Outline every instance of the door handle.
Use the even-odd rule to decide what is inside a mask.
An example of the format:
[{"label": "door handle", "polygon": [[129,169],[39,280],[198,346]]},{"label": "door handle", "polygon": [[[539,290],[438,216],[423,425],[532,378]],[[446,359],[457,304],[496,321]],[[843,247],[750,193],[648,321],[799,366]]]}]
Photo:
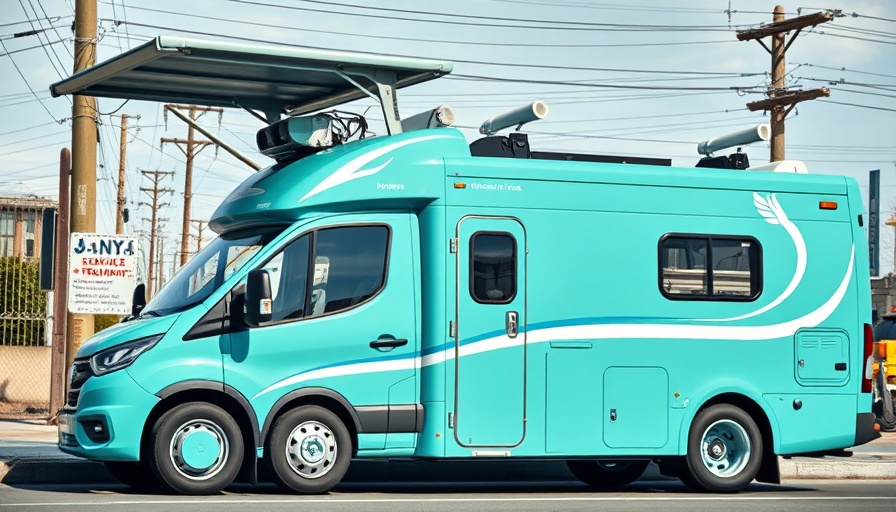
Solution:
[{"label": "door handle", "polygon": [[375,341],[371,341],[369,344],[371,348],[393,348],[406,345],[409,341],[406,339],[400,339],[382,338]]},{"label": "door handle", "polygon": [[506,313],[505,326],[507,335],[511,338],[515,338],[518,334],[519,330],[518,317],[518,313],[515,311],[509,311]]}]

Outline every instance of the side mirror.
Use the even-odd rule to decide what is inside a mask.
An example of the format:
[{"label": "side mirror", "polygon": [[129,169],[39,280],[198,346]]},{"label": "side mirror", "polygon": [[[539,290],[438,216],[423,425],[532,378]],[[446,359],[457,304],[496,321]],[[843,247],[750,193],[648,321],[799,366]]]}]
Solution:
[{"label": "side mirror", "polygon": [[132,310],[131,315],[134,317],[138,316],[139,314],[146,305],[145,284],[141,283],[136,286],[134,292],[132,300]]},{"label": "side mirror", "polygon": [[245,297],[246,321],[251,326],[256,326],[260,324],[271,320],[272,316],[272,295],[270,281],[270,276],[266,270],[253,270],[248,274]]}]

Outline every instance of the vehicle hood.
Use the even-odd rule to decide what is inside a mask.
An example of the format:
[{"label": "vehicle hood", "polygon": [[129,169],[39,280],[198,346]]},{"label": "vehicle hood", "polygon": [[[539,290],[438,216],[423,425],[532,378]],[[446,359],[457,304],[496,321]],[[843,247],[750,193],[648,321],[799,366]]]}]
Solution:
[{"label": "vehicle hood", "polygon": [[88,357],[108,348],[144,337],[156,335],[167,332],[178,318],[180,314],[173,314],[164,316],[140,318],[112,326],[101,331],[85,342],[77,352],[76,358]]}]

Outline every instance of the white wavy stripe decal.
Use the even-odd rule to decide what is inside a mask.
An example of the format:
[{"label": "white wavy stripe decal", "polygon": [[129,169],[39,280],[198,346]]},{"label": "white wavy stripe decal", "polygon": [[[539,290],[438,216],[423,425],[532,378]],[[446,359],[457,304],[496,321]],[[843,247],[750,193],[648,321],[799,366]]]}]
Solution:
[{"label": "white wavy stripe decal", "polygon": [[420,357],[415,358],[407,358],[384,361],[374,361],[322,368],[298,374],[278,382],[253,395],[253,400],[269,392],[285,387],[300,383],[308,380],[377,372],[407,370],[418,368],[420,363]]},{"label": "white wavy stripe decal", "polygon": [[750,313],[734,317],[719,319],[701,319],[697,321],[714,322],[723,322],[740,320],[753,317],[772,309],[780,304],[793,293],[803,278],[807,265],[807,251],[804,240],[799,230],[789,219],[773,193],[765,198],[754,192],[753,199],[758,212],[765,217],[770,224],[780,224],[792,238],[797,254],[797,259],[795,272],[790,282],[781,295],[763,307]]},{"label": "white wavy stripe decal", "polygon": [[[820,307],[804,316],[784,323],[760,326],[720,326],[665,324],[597,324],[540,329],[526,333],[525,337],[510,338],[504,335],[486,339],[460,347],[460,357],[520,345],[525,341],[527,345],[552,341],[583,339],[619,339],[642,338],[665,339],[718,339],[743,341],[770,339],[791,336],[800,328],[817,326],[832,314],[844,297],[853,273],[855,246],[851,250],[848,267],[844,277],[834,294]],[[272,391],[313,379],[387,371],[408,370],[438,364],[454,357],[455,348],[451,348],[421,357],[350,364],[314,370],[290,377],[272,385],[256,394],[253,399]]]},{"label": "white wavy stripe decal", "polygon": [[382,170],[391,162],[392,158],[383,164],[374,168],[361,170],[362,167],[375,159],[403,146],[416,143],[439,138],[449,138],[444,135],[429,135],[392,143],[363,154],[353,159],[338,169],[332,174],[323,180],[299,200],[300,203],[313,196],[337,186],[356,179],[372,175]]}]

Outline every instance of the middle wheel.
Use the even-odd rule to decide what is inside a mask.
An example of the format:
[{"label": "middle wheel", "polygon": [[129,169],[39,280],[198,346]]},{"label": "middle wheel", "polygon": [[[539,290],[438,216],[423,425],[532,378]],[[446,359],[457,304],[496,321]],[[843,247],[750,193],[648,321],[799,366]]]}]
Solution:
[{"label": "middle wheel", "polygon": [[286,489],[305,494],[315,494],[327,492],[340,482],[348,469],[353,449],[349,432],[338,416],[329,410],[319,406],[307,405],[290,410],[278,418],[274,423],[267,441],[266,455],[277,483]]}]

